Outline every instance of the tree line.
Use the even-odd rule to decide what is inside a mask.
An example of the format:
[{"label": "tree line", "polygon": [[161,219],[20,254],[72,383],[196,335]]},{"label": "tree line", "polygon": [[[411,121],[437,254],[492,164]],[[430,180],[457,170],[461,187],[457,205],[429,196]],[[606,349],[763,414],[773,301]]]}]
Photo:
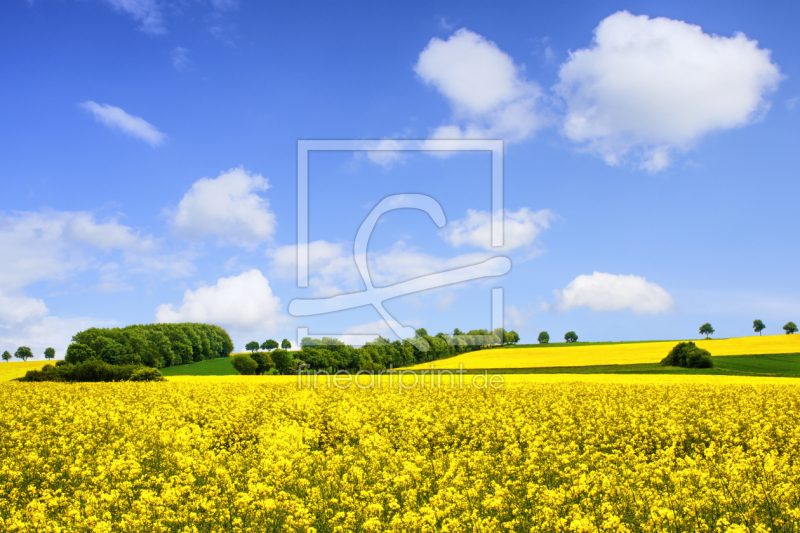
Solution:
[{"label": "tree line", "polygon": [[413,365],[450,357],[474,350],[507,344],[517,344],[520,339],[518,333],[500,328],[490,331],[484,329],[474,330],[464,333],[456,327],[452,335],[440,332],[432,336],[423,328],[419,328],[414,338],[392,341],[381,337],[358,348],[347,345],[337,339],[329,338],[315,339],[308,337],[301,339],[301,351],[291,352],[284,349],[273,349],[267,352],[260,352],[252,345],[263,346],[254,341],[247,346],[253,348],[250,354],[241,354],[234,357],[232,364],[241,374],[290,374],[305,370],[315,370],[333,372],[341,370],[354,371],[376,371]]},{"label": "tree line", "polygon": [[156,368],[160,368],[185,364],[221,357],[227,357],[233,350],[233,344],[227,332],[218,326],[198,323],[180,323],[176,324],[159,324],[133,325],[121,328],[91,328],[74,335],[65,355],[65,362],[69,364],[77,364],[92,360],[98,360],[111,365],[141,365]]}]

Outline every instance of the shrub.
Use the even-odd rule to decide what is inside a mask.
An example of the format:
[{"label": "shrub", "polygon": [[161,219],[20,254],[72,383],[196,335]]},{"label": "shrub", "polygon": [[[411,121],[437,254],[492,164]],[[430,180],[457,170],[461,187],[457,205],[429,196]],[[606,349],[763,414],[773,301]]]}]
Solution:
[{"label": "shrub", "polygon": [[261,375],[268,371],[275,366],[273,361],[268,353],[262,352],[255,352],[250,356],[257,365],[255,373]]},{"label": "shrub", "polygon": [[713,368],[713,363],[711,355],[708,351],[698,347],[692,342],[682,342],[674,346],[667,356],[661,361],[661,365],[666,366],[677,366],[687,368]]},{"label": "shrub", "polygon": [[163,375],[156,369],[151,367],[143,367],[134,371],[131,375],[128,381],[164,381],[165,379]]},{"label": "shrub", "polygon": [[255,375],[259,365],[253,359],[250,355],[243,354],[232,357],[231,362],[232,366],[242,375]]},{"label": "shrub", "polygon": [[97,359],[93,359],[82,363],[72,364],[60,361],[54,366],[49,364],[44,366],[41,370],[28,371],[20,381],[36,382],[47,381],[74,382],[103,382],[126,381],[163,381],[164,377],[157,369],[136,365],[113,365]]}]

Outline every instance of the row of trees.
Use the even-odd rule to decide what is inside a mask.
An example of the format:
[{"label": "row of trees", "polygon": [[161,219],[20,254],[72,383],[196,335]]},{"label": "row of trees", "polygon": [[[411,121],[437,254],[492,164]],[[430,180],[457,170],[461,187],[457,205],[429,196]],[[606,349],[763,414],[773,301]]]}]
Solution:
[{"label": "row of trees", "polygon": [[280,344],[276,341],[272,339],[267,339],[264,343],[260,344],[256,341],[252,341],[246,344],[245,348],[249,351],[253,353],[257,352],[260,349],[268,351],[271,351],[279,347],[284,350],[291,350],[291,342],[287,339],[283,339]]},{"label": "row of trees", "polygon": [[[790,321],[782,327],[786,334],[793,334],[798,332],[798,327],[794,322]],[[763,321],[759,319],[755,319],[753,323],[753,330],[761,335],[761,333],[766,327]]]},{"label": "row of trees", "polygon": [[[15,357],[22,360],[24,362],[28,359],[33,357],[32,351],[29,347],[21,346],[16,351],[13,357]],[[56,353],[54,349],[49,347],[44,350],[44,355],[46,359],[51,360],[55,357]],[[4,361],[9,362],[12,356],[6,349],[1,356]]]},{"label": "row of trees", "polygon": [[[539,334],[537,339],[540,344],[545,344],[549,343],[550,339],[548,332],[542,330]],[[564,338],[566,343],[578,342],[578,337],[574,331],[570,331],[565,334]]]},{"label": "row of trees", "polygon": [[327,338],[318,339],[302,338],[300,351],[290,352],[284,349],[276,349],[265,352],[251,350],[251,354],[236,355],[231,362],[239,372],[247,374],[275,373],[286,374],[296,373],[300,369],[334,371],[343,370],[353,371],[366,370],[374,371],[413,365],[445,358],[488,347],[519,343],[518,333],[500,328],[493,330],[471,330],[465,334],[456,327],[452,335],[441,333],[432,336],[423,328],[419,328],[414,338],[400,341],[391,341],[381,337],[359,348],[346,345],[337,339]]},{"label": "row of trees", "polygon": [[142,365],[155,368],[160,368],[196,362],[219,357],[227,357],[233,350],[233,344],[227,332],[218,326],[195,323],[181,323],[177,324],[161,324],[133,325],[122,328],[91,328],[74,335],[66,353],[65,360],[69,365],[97,359],[112,365]]}]

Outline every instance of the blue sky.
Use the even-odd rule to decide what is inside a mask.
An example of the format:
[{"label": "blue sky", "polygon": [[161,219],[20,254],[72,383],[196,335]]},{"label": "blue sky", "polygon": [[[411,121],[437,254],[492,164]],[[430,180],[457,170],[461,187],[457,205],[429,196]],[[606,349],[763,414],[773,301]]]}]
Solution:
[{"label": "blue sky", "polygon": [[[542,329],[558,340],[570,329],[591,341],[694,338],[702,323],[711,321],[720,337],[752,335],[752,320],[763,319],[767,334],[779,334],[786,321],[800,319],[796,273],[797,183],[800,101],[797,22],[800,6],[789,2],[714,2],[408,3],[286,4],[224,0],[10,0],[0,6],[0,180],[0,351],[30,345],[38,355],[51,344],[62,353],[73,333],[91,326],[186,320],[216,323],[230,330],[238,349],[251,339],[295,338],[298,325],[317,333],[388,333],[375,310],[367,307],[307,318],[290,317],[287,306],[293,298],[323,297],[364,289],[353,264],[353,238],[362,220],[385,195],[427,193],[441,204],[449,222],[441,231],[420,211],[393,212],[383,216],[370,241],[370,269],[381,286],[506,254],[514,265],[508,275],[398,298],[385,304],[399,322],[435,332],[490,327],[490,287],[505,288],[506,326],[531,343]],[[438,157],[423,153],[313,153],[310,164],[311,287],[297,289],[293,261],[296,238],[296,147],[298,139],[387,139],[430,139],[487,138],[505,140],[506,247],[498,251],[485,242],[490,201],[490,158],[485,152]]]}]

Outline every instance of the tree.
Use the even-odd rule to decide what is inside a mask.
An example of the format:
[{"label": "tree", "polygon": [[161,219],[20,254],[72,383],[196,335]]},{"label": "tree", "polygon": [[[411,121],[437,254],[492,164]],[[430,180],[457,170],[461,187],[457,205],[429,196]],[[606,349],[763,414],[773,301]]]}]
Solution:
[{"label": "tree", "polygon": [[257,372],[258,365],[254,359],[248,354],[240,354],[233,357],[231,361],[232,366],[242,375],[253,375]]},{"label": "tree", "polygon": [[464,335],[464,334],[459,328],[455,328],[453,332],[453,336],[457,336]]},{"label": "tree", "polygon": [[2,359],[7,362],[12,358],[11,354],[6,350],[7,351],[4,351],[2,355]]},{"label": "tree", "polygon": [[288,373],[292,369],[293,365],[293,359],[290,353],[284,350],[279,349],[274,351],[271,355],[273,361],[278,371],[282,374]]},{"label": "tree", "polygon": [[15,353],[15,357],[23,360],[24,362],[28,358],[32,358],[33,356],[31,349],[28,347],[22,346],[17,349]]},{"label": "tree", "polygon": [[262,352],[254,352],[251,357],[255,361],[257,366],[255,373],[261,375],[268,371],[274,367],[274,363],[269,354]]},{"label": "tree", "polygon": [[283,339],[280,346],[282,350],[291,350],[291,342],[287,339]]},{"label": "tree", "polygon": [[518,334],[514,330],[507,332],[505,336],[505,342],[509,344],[516,344],[519,342],[520,338]]},{"label": "tree", "polygon": [[666,366],[676,366],[688,368],[713,368],[714,365],[709,352],[696,346],[693,342],[682,342],[674,346],[667,356],[661,361],[661,365]]},{"label": "tree", "polygon": [[255,341],[251,341],[246,344],[245,348],[249,351],[253,352],[254,353],[260,348],[259,343]]},{"label": "tree", "polygon": [[416,334],[419,338],[420,337],[428,336],[428,333],[426,329],[424,328],[420,328],[416,330]]},{"label": "tree", "polygon": [[267,339],[264,343],[261,344],[261,348],[265,350],[270,351],[279,347],[279,343],[276,341],[271,339]]},{"label": "tree", "polygon": [[82,363],[89,360],[98,358],[96,352],[90,347],[84,344],[78,343],[73,343],[68,346],[64,361],[69,364],[75,364]]},{"label": "tree", "polygon": [[55,356],[55,351],[52,347],[48,347],[44,352],[45,358],[49,360],[54,358]]},{"label": "tree", "polygon": [[798,332],[798,327],[795,323],[790,321],[782,328],[786,331],[786,334],[793,334],[797,332]]},{"label": "tree", "polygon": [[766,327],[762,320],[758,319],[755,319],[753,323],[753,327],[754,331],[759,333],[759,335],[761,335],[761,331]]},{"label": "tree", "polygon": [[549,343],[550,338],[549,334],[545,331],[541,331],[537,339],[540,344],[545,344]]},{"label": "tree", "polygon": [[571,331],[566,333],[564,338],[567,343],[575,342],[579,339],[578,338],[577,334],[573,331]]},{"label": "tree", "polygon": [[707,339],[709,335],[714,333],[715,331],[711,325],[710,323],[706,323],[700,327],[699,333],[701,334],[705,334]]}]

